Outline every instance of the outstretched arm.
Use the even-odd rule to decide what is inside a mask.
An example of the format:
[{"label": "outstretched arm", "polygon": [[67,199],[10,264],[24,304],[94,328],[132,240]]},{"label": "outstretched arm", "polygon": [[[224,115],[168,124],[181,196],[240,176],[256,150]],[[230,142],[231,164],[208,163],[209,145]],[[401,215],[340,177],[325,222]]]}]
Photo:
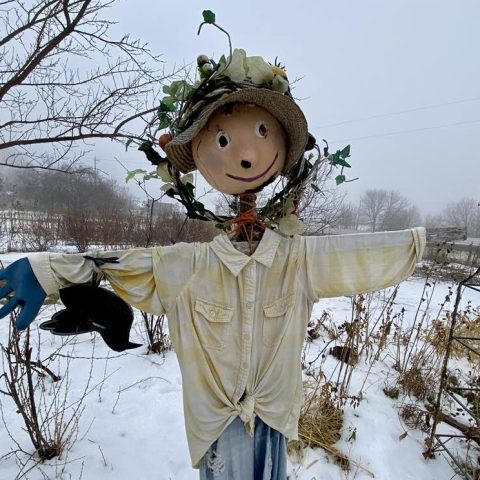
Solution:
[{"label": "outstretched arm", "polygon": [[426,241],[425,228],[414,228],[407,230],[388,232],[354,234],[319,237],[303,237],[300,249],[300,265],[305,265],[304,269],[299,269],[299,275],[313,300],[321,298],[355,294],[378,290],[398,283],[411,275],[417,262],[421,260]]},{"label": "outstretched arm", "polygon": [[135,248],[123,251],[89,253],[91,257],[104,258],[113,256],[118,257],[118,263],[106,263],[98,268],[92,260],[87,258],[82,254],[64,254],[42,253],[30,255],[29,259],[33,270],[40,284],[47,294],[58,293],[59,289],[73,285],[90,283],[94,272],[104,275],[116,293],[129,304],[141,310],[158,315],[165,313],[169,308],[192,275],[195,261],[194,244],[187,244],[182,243],[171,246],[146,248]]},{"label": "outstretched arm", "polygon": [[118,257],[118,263],[105,263],[99,267],[83,254],[38,253],[19,260],[0,272],[0,280],[4,281],[5,285],[0,286],[0,299],[5,298],[12,294],[6,305],[0,309],[0,319],[17,307],[21,308],[16,328],[24,329],[33,321],[45,299],[46,295],[57,294],[61,288],[82,284],[90,284],[95,273],[104,275],[118,295],[129,304],[150,313],[161,315],[171,307],[193,273],[195,261],[194,244],[178,244],[173,246],[164,247],[140,248],[116,252],[102,252],[90,253],[89,257],[104,258],[114,256]]}]

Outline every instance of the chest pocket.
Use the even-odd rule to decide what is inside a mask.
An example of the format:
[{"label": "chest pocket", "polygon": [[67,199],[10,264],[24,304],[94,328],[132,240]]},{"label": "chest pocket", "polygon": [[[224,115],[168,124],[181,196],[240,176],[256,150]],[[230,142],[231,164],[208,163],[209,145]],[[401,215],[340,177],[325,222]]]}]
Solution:
[{"label": "chest pocket", "polygon": [[294,295],[292,292],[272,302],[263,306],[264,316],[262,340],[264,345],[269,348],[274,346],[279,343],[285,331],[288,322],[286,317],[288,312],[293,305]]},{"label": "chest pocket", "polygon": [[201,344],[207,348],[217,350],[223,350],[227,342],[233,314],[233,309],[228,307],[199,299],[195,300],[195,311],[194,320],[195,328]]}]

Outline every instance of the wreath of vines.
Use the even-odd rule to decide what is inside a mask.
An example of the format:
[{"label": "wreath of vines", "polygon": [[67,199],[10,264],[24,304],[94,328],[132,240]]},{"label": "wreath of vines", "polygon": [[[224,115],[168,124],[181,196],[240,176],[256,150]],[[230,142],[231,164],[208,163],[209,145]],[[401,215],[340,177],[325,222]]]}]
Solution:
[{"label": "wreath of vines", "polygon": [[[221,27],[215,23],[215,14],[207,9],[203,14],[203,21],[198,30],[199,35],[204,24],[210,24],[225,33],[228,37],[230,54],[227,60],[223,55],[218,62],[201,55],[197,60],[200,79],[193,85],[184,80],[178,80],[169,85],[164,86],[163,90],[166,95],[161,101],[156,116],[148,126],[155,130],[147,135],[149,139],[140,144],[138,149],[144,153],[153,166],[168,168],[170,180],[163,189],[166,195],[182,204],[186,211],[187,217],[205,221],[214,221],[217,227],[226,230],[230,228],[228,224],[239,215],[239,203],[235,201],[230,204],[232,215],[217,215],[196,198],[194,184],[186,180],[179,170],[175,168],[168,158],[160,155],[154,148],[154,142],[159,131],[168,129],[170,138],[183,131],[191,125],[206,106],[225,95],[247,87],[260,87],[247,79],[241,82],[235,82],[222,74],[232,61],[232,47],[230,35]],[[331,154],[326,141],[322,151],[310,133],[304,155],[296,162],[285,176],[286,180],[281,190],[273,194],[262,207],[257,208],[257,218],[271,225],[276,223],[287,214],[296,212],[285,212],[286,199],[292,199],[296,206],[306,188],[312,188],[316,193],[322,193],[315,183],[317,172],[322,164],[326,162],[333,168],[340,168],[340,172],[335,178],[337,185],[348,181],[343,170],[351,166],[346,160],[350,155],[350,145]],[[139,174],[143,175],[144,179],[161,178],[156,172],[146,172],[142,168],[128,173],[127,180]],[[275,60],[274,66],[286,70],[283,66]],[[285,94],[293,98],[289,87]]]}]

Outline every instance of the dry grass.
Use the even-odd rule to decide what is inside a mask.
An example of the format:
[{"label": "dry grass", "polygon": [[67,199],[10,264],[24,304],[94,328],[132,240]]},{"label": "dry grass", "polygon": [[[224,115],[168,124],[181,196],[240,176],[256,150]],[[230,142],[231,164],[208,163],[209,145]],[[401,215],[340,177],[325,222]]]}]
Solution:
[{"label": "dry grass", "polygon": [[303,457],[303,451],[305,447],[317,448],[321,448],[333,455],[335,460],[344,470],[348,470],[349,466],[349,459],[335,448],[334,445],[341,437],[341,432],[343,424],[343,410],[338,407],[332,391],[333,386],[330,382],[324,383],[308,381],[304,383],[305,395],[305,401],[300,415],[299,426],[299,440],[289,442],[288,447],[288,453],[300,461]]}]

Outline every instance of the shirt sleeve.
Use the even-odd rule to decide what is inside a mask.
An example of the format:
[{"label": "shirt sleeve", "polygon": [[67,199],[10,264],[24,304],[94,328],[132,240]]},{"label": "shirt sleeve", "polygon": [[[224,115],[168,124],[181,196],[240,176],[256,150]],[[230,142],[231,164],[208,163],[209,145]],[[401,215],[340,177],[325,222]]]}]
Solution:
[{"label": "shirt sleeve", "polygon": [[407,230],[388,232],[354,234],[319,237],[303,237],[303,245],[304,283],[312,299],[316,301],[320,298],[341,296],[378,290],[398,283],[410,276],[415,268],[415,264],[421,260],[426,242],[425,228],[414,228]]},{"label": "shirt sleeve", "polygon": [[39,253],[28,256],[32,269],[44,291],[49,295],[58,293],[60,289],[72,285],[90,283],[95,271],[100,272],[104,275],[116,293],[129,304],[144,311],[159,315],[168,311],[193,274],[195,258],[194,251],[194,244],[181,243],[174,246],[130,249],[125,251],[107,252],[90,252],[86,255],[99,258],[118,257],[118,263],[106,263],[100,267],[96,267],[94,261],[84,258],[84,254],[71,254]]}]

